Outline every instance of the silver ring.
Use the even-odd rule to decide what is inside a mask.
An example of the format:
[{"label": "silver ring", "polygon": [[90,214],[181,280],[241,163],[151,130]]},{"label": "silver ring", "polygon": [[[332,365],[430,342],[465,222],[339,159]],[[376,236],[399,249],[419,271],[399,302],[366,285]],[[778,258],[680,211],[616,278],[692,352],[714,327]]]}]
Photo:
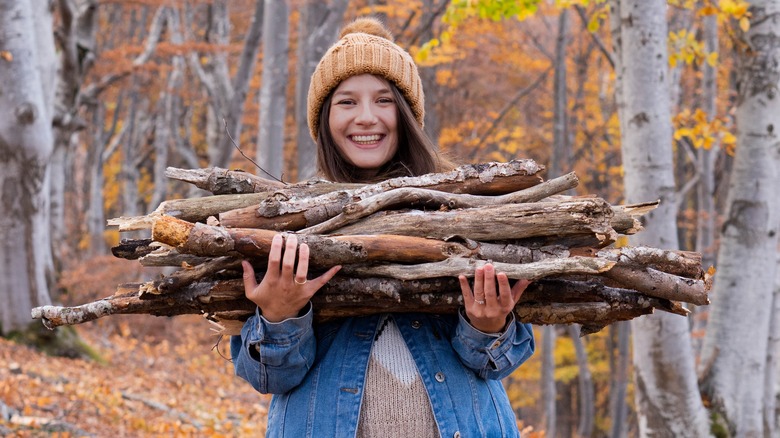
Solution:
[{"label": "silver ring", "polygon": [[294,279],[294,283],[298,285],[303,285],[307,283],[307,279],[303,279],[305,280],[303,282],[299,282],[295,277]]},{"label": "silver ring", "polygon": [[485,305],[485,300],[476,300],[475,298],[475,301],[476,303],[481,305]]}]

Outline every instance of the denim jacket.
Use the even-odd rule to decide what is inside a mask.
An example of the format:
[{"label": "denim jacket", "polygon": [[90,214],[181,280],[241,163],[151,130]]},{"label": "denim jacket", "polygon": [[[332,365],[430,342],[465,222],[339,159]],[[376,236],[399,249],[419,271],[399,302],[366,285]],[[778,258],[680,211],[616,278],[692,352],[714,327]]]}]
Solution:
[{"label": "denim jacket", "polygon": [[[381,315],[347,318],[313,325],[313,313],[310,307],[303,316],[271,324],[257,313],[244,324],[241,335],[231,338],[231,352],[236,374],[246,380],[259,392],[274,394],[268,416],[267,437],[354,437],[357,430],[366,372],[376,331],[382,319]],[[441,437],[519,437],[516,419],[501,381],[532,355],[535,347],[531,325],[512,321],[501,335],[483,333],[471,326],[463,316],[406,313],[392,315],[411,353],[428,394]]]}]

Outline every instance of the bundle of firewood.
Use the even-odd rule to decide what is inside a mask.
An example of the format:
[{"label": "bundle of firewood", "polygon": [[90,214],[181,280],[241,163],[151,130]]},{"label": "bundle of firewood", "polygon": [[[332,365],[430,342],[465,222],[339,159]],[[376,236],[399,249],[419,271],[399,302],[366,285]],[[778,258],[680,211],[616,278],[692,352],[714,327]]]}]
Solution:
[{"label": "bundle of firewood", "polygon": [[578,185],[574,173],[544,182],[539,175],[543,169],[530,159],[465,166],[448,172],[393,179],[370,185],[340,184],[315,179],[291,185],[254,176],[246,172],[215,169],[186,170],[169,168],[167,175],[211,192],[213,196],[165,201],[150,215],[108,221],[122,231],[151,230],[151,238],[126,240],[112,250],[116,256],[150,266],[179,268],[151,282],[120,285],[113,296],[76,307],[43,306],[33,310],[33,316],[51,327],[85,322],[111,314],[146,314],[162,316],[201,313],[225,334],[235,334],[256,306],[244,297],[240,260],[250,260],[261,277],[274,234],[294,231],[310,248],[310,278],[339,263],[342,271],[312,298],[316,316],[319,320],[384,312],[417,312],[454,313],[462,303],[458,274],[473,275],[475,267],[489,262],[511,279],[525,278],[533,281],[514,310],[520,320],[536,324],[582,324],[582,334],[592,333],[611,323],[661,310],[685,316],[689,313],[682,303],[706,305],[712,272],[702,270],[700,254],[643,247],[614,247],[619,237],[641,231],[640,217],[655,208],[658,202],[615,207],[597,196],[567,196],[562,194]]}]

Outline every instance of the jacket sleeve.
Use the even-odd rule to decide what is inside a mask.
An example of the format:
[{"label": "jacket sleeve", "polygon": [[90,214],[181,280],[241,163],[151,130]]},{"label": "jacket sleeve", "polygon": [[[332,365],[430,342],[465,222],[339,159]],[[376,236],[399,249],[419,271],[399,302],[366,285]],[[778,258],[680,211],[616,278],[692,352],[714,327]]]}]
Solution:
[{"label": "jacket sleeve", "polygon": [[479,331],[468,322],[461,311],[458,311],[459,319],[452,342],[453,347],[463,363],[484,379],[499,380],[511,374],[514,370],[531,357],[535,349],[534,337],[531,324],[518,323],[513,313],[505,331],[500,334],[490,334]]},{"label": "jacket sleeve", "polygon": [[267,322],[257,309],[255,315],[249,318],[242,328],[241,336],[231,336],[231,353],[236,375],[246,380],[260,393],[284,394],[302,382],[314,362],[316,351],[316,342],[312,327],[313,313],[310,303],[304,316],[287,319],[278,323]]}]

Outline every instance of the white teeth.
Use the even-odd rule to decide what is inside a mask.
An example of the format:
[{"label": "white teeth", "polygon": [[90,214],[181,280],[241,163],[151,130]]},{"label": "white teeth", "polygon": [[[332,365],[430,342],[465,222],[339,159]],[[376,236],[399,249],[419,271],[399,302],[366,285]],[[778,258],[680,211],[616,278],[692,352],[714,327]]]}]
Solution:
[{"label": "white teeth", "polygon": [[352,140],[359,143],[371,143],[379,141],[382,137],[379,135],[354,135],[356,136],[352,136]]}]

